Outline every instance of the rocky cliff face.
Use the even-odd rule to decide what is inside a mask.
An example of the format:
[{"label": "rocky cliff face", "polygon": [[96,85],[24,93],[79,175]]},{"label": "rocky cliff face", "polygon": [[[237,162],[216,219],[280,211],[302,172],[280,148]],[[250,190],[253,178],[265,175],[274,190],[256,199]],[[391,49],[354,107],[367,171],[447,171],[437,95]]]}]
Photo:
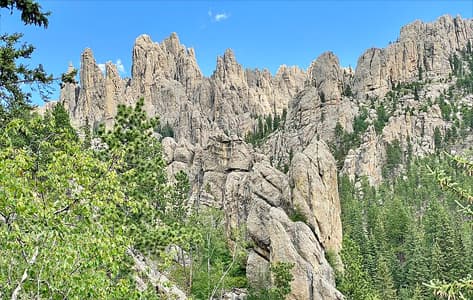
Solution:
[{"label": "rocky cliff face", "polygon": [[[451,80],[453,55],[461,56],[468,43],[473,43],[473,20],[466,20],[459,17],[443,16],[434,22],[428,23],[417,21],[402,28],[399,39],[384,49],[370,49],[360,56],[355,72],[340,67],[337,57],[332,52],[324,53],[315,60],[308,69],[308,78],[303,90],[296,95],[288,105],[288,117],[283,128],[270,136],[265,142],[262,149],[272,160],[275,165],[287,166],[294,153],[302,151],[314,137],[333,145],[335,127],[338,122],[347,133],[353,132],[353,119],[360,114],[362,108],[367,108],[370,112],[367,124],[373,124],[378,116],[375,107],[383,106],[389,113],[387,124],[378,135],[372,126],[361,136],[362,144],[350,152],[346,159],[342,173],[349,175],[353,179],[367,175],[371,184],[379,184],[382,180],[382,170],[386,160],[386,145],[396,140],[400,142],[404,153],[410,147],[415,156],[435,152],[434,131],[438,127],[443,136],[453,123],[443,120],[439,108],[432,103],[455,82]],[[418,83],[416,88],[401,88],[395,99],[386,94],[401,85],[407,86]]]},{"label": "rocky cliff face", "polygon": [[348,131],[352,130],[352,122],[359,109],[353,99],[343,95],[344,88],[348,87],[351,75],[340,67],[338,58],[332,52],[326,52],[319,56],[311,65],[308,70],[308,78],[302,91],[297,94],[289,104],[288,109],[288,115],[283,128],[279,131],[270,136],[262,148],[265,153],[270,156],[276,165],[288,165],[291,157],[294,153],[302,151],[314,137],[328,143],[333,139],[334,129],[337,123],[341,123]]},{"label": "rocky cliff face", "polygon": [[154,43],[148,35],[138,36],[133,49],[132,79],[121,79],[114,65],[110,63],[106,64],[105,75],[100,71],[90,49],[86,49],[81,57],[80,84],[67,84],[63,87],[60,100],[69,109],[74,124],[78,127],[88,124],[93,127],[102,122],[110,126],[116,113],[116,105],[121,104],[133,104],[142,96],[145,100],[145,109],[149,116],[159,115],[162,123],[171,126],[178,140],[186,139],[192,143],[204,145],[212,134],[221,130],[231,134],[243,135],[255,126],[255,115],[264,116],[282,112],[291,98],[301,89],[306,78],[305,72],[296,67],[282,66],[274,77],[266,70],[245,70],[237,61],[234,54],[230,49],[217,59],[217,67],[211,78],[205,78],[198,67],[193,49],[188,49],[180,43],[177,35],[174,33],[161,43]]},{"label": "rocky cliff face", "polygon": [[[445,82],[452,71],[450,58],[464,49],[469,41],[473,43],[473,21],[444,16],[431,23],[415,22],[402,28],[399,39],[384,49],[370,49],[360,56],[356,70],[342,68],[335,54],[328,52],[321,54],[310,66],[306,72],[296,67],[281,66],[274,76],[266,70],[245,70],[237,61],[234,53],[229,49],[218,59],[215,72],[208,78],[202,75],[195,58],[194,50],[183,47],[175,33],[159,44],[146,35],[138,37],[133,48],[132,78],[121,78],[114,65],[107,62],[105,74],[100,71],[90,49],[86,49],[81,57],[80,84],[64,84],[60,100],[69,112],[76,127],[101,123],[112,126],[117,104],[133,105],[139,97],[144,97],[146,113],[151,116],[159,115],[162,123],[174,128],[174,138],[164,138],[162,142],[169,178],[182,169],[188,174],[192,185],[191,199],[197,204],[222,208],[225,213],[228,231],[244,226],[254,247],[248,251],[247,275],[250,282],[257,282],[272,263],[283,261],[295,262],[290,299],[341,299],[342,295],[335,289],[333,271],[323,256],[326,250],[340,251],[342,238],[336,164],[332,154],[337,124],[348,134],[358,130],[354,120],[366,111],[366,129],[360,133],[360,141],[348,152],[341,171],[353,180],[366,175],[372,185],[380,184],[387,155],[386,146],[398,140],[403,153],[422,155],[435,151],[435,131],[445,135],[455,122],[445,119],[436,99],[454,84]],[[280,115],[287,109],[287,117],[281,121],[280,128],[264,139],[258,148],[245,143],[243,137],[258,126],[257,116]],[[455,102],[469,104],[473,96],[457,95]],[[305,222],[290,220],[296,211],[304,217]],[[387,115],[380,129],[381,107],[385,108]]]},{"label": "rocky cliff face", "polygon": [[459,17],[454,18],[445,14],[436,21],[431,23],[424,23],[420,21],[416,21],[402,28],[398,40],[384,49],[372,48],[367,50],[359,59],[357,65],[353,82],[353,91],[360,97],[367,95],[381,97],[397,83],[419,79],[419,73],[423,73],[424,77],[436,78],[448,76],[451,71],[450,58],[452,54],[464,49],[467,44],[473,37],[473,22]]},{"label": "rocky cliff face", "polygon": [[[228,233],[240,228],[247,228],[248,237],[254,245],[248,254],[247,267],[247,275],[250,282],[257,284],[268,273],[270,265],[277,262],[295,262],[293,270],[294,279],[289,299],[342,299],[342,295],[334,287],[334,274],[324,255],[326,248],[336,252],[340,250],[342,234],[335,162],[326,145],[316,140],[312,141],[307,148],[294,159],[289,173],[285,174],[271,166],[266,156],[257,153],[239,138],[220,135],[211,138],[205,149],[183,143],[178,144],[171,138],[165,138],[162,143],[170,174],[186,169],[193,180],[192,198],[201,204],[222,208],[226,216]],[[306,218],[308,222],[292,221],[290,217],[297,208]]]}]

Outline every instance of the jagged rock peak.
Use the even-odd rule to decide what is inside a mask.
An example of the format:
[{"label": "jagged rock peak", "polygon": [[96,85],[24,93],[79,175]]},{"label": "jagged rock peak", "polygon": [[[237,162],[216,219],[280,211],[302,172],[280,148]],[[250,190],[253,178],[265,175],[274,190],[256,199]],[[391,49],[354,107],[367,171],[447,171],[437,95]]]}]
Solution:
[{"label": "jagged rock peak", "polygon": [[224,53],[223,58],[224,62],[227,63],[231,63],[235,62],[236,64],[236,60],[235,55],[232,49],[231,48],[227,48]]},{"label": "jagged rock peak", "polygon": [[172,33],[171,35],[160,43],[156,43],[151,40],[150,36],[143,34],[136,38],[133,50],[133,56],[132,77],[136,83],[136,85],[151,84],[158,78],[164,78],[168,80],[176,80],[182,83],[186,88],[190,88],[194,85],[195,81],[204,78],[198,66],[193,49],[188,49],[180,43],[179,39],[176,33]]},{"label": "jagged rock peak", "polygon": [[107,78],[120,78],[120,76],[116,65],[110,61],[107,61],[105,65],[105,73]]},{"label": "jagged rock peak", "polygon": [[81,70],[93,68],[94,70],[96,66],[98,68],[96,61],[94,57],[93,52],[90,48],[85,48],[81,55]]},{"label": "jagged rock peak", "polygon": [[361,55],[356,68],[353,85],[353,89],[360,98],[366,96],[382,97],[396,83],[417,80],[421,69],[424,77],[434,78],[447,76],[451,71],[449,59],[451,55],[464,49],[469,41],[473,41],[473,19],[462,19],[459,15],[455,18],[445,14],[433,22],[427,23],[418,20],[401,28],[399,39],[395,42],[388,45],[385,49],[371,48]]},{"label": "jagged rock peak", "polygon": [[170,36],[168,38],[164,39],[162,43],[161,44],[162,47],[169,52],[174,53],[172,54],[177,54],[180,49],[181,51],[182,46],[180,43],[179,38],[176,32],[172,32]]},{"label": "jagged rock peak", "polygon": [[284,64],[283,64],[281,65],[280,65],[277,71],[275,77],[280,76],[284,76],[284,74],[290,74],[294,75],[299,74],[305,74],[303,70],[297,66],[288,66]]},{"label": "jagged rock peak", "polygon": [[85,48],[82,54],[82,58],[84,59],[85,58],[91,58],[89,57],[93,58],[94,57],[93,52],[91,49],[92,48],[87,48],[89,47]]},{"label": "jagged rock peak", "polygon": [[135,45],[137,44],[148,43],[152,43],[151,37],[149,35],[145,34],[142,34],[138,36],[135,40]]},{"label": "jagged rock peak", "polygon": [[343,73],[340,66],[338,57],[332,52],[326,52],[322,54],[314,61],[312,63],[308,69],[308,81],[311,86],[318,88],[320,98],[324,101],[337,100],[341,98],[341,91],[343,84]]},{"label": "jagged rock peak", "polygon": [[93,88],[98,84],[100,84],[103,80],[103,75],[100,69],[97,64],[92,51],[90,48],[86,48],[81,56],[81,70],[80,75],[81,85],[82,89]]},{"label": "jagged rock peak", "polygon": [[441,15],[435,22],[426,23],[420,20],[416,20],[402,27],[401,28],[400,33],[399,40],[405,40],[409,39],[413,37],[413,33],[417,33],[428,30],[432,31],[450,31],[456,29],[462,29],[468,26],[467,24],[468,20],[463,18],[458,14],[455,18],[450,15]]},{"label": "jagged rock peak", "polygon": [[230,82],[234,83],[238,82],[240,83],[246,81],[244,71],[241,65],[237,61],[234,53],[232,49],[228,48],[225,52],[223,56],[219,56],[217,59],[217,64],[216,69],[212,77],[220,80],[223,82]]}]

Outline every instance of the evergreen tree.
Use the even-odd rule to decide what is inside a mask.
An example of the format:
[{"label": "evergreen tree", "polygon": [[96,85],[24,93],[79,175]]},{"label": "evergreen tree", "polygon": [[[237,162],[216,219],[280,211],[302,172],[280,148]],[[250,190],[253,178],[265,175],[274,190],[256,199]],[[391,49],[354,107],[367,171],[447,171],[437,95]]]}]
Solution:
[{"label": "evergreen tree", "polygon": [[375,293],[367,275],[363,268],[361,253],[359,248],[355,242],[344,236],[341,254],[342,261],[344,262],[344,270],[342,274],[338,274],[337,279],[337,288],[349,299],[357,300],[370,299],[375,299],[377,295]]},{"label": "evergreen tree", "polygon": [[385,126],[389,119],[389,117],[383,105],[379,105],[376,110],[377,114],[377,119],[374,123],[374,126],[377,133],[380,134]]},{"label": "evergreen tree", "polygon": [[430,270],[432,273],[432,277],[436,279],[439,279],[444,280],[448,277],[446,273],[447,269],[445,265],[446,262],[445,262],[443,253],[441,248],[437,240],[436,241],[435,239],[430,248],[431,249],[430,256]]},{"label": "evergreen tree", "polygon": [[[24,87],[35,85],[42,96],[47,97],[49,92],[48,85],[52,80],[52,76],[47,74],[41,64],[34,68],[29,67],[27,61],[31,56],[34,51],[34,46],[29,44],[21,44],[22,33],[14,33],[12,34],[1,34],[0,40],[0,128],[7,124],[14,117],[27,115],[30,108],[31,110],[30,101],[31,93],[24,92]],[[5,8],[11,11],[17,10],[21,12],[21,19],[25,25],[34,25],[46,28],[48,25],[48,19],[49,13],[43,11],[41,7],[37,2],[30,0],[4,0],[0,2],[0,8]]]},{"label": "evergreen tree", "polygon": [[376,275],[376,285],[381,299],[392,300],[397,299],[396,291],[392,277],[392,275],[389,267],[385,257],[381,256],[377,264]]},{"label": "evergreen tree", "polygon": [[422,234],[424,229],[417,224],[412,224],[409,229],[408,238],[406,242],[406,284],[412,288],[420,288],[424,282],[427,282],[431,275],[429,261],[427,255],[428,251]]},{"label": "evergreen tree", "polygon": [[276,113],[274,117],[273,123],[273,127],[272,131],[275,131],[280,128],[281,124],[281,120],[280,116]]},{"label": "evergreen tree", "polygon": [[434,132],[434,142],[435,148],[436,150],[440,150],[442,146],[442,136],[439,128],[437,127],[435,127]]}]

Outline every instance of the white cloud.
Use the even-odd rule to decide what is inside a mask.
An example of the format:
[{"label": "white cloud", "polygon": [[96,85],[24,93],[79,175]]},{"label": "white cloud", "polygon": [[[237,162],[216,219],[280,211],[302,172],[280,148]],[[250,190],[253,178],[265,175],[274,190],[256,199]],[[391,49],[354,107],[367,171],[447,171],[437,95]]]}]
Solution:
[{"label": "white cloud", "polygon": [[121,59],[117,59],[116,64],[117,69],[119,72],[120,73],[125,73],[125,68],[123,64]]},{"label": "white cloud", "polygon": [[[124,74],[126,73],[125,68],[123,64],[121,59],[117,59],[115,63],[117,69],[120,74]],[[106,65],[105,63],[101,63],[97,65],[104,75],[106,71]]]},{"label": "white cloud", "polygon": [[218,22],[225,20],[229,18],[229,15],[225,13],[217,13],[218,14],[215,14],[214,19],[217,23]]},{"label": "white cloud", "polygon": [[105,69],[105,64],[98,64],[99,69],[103,72],[101,73],[105,73],[106,67]]}]

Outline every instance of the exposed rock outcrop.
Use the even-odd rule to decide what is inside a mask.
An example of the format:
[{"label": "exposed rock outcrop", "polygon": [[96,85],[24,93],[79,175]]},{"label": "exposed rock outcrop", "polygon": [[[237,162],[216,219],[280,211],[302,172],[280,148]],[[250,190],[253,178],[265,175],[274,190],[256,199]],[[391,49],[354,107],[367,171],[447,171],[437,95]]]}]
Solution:
[{"label": "exposed rock outcrop", "polygon": [[300,210],[307,218],[307,223],[316,234],[320,241],[325,247],[338,253],[341,248],[342,238],[342,229],[340,217],[340,206],[337,182],[337,175],[335,161],[325,143],[321,141],[313,140],[303,152],[296,153],[291,163],[288,175],[291,181],[292,191],[292,206]]},{"label": "exposed rock outcrop", "polygon": [[238,63],[232,50],[227,50],[222,57],[217,58],[217,67],[211,78],[205,78],[198,67],[193,48],[188,49],[180,43],[177,35],[174,33],[161,43],[154,43],[148,35],[142,35],[137,38],[133,50],[133,64],[131,72],[132,78],[121,79],[113,63],[106,63],[105,75],[100,71],[90,49],[86,49],[81,57],[80,84],[65,84],[62,90],[60,100],[69,111],[74,125],[80,127],[87,124],[92,127],[104,121],[108,127],[112,125],[118,104],[133,104],[142,96],[145,100],[145,110],[149,116],[160,116],[161,124],[173,128],[176,139],[181,140],[185,139],[194,144],[205,145],[212,134],[223,131],[243,136],[256,125],[254,116],[259,115],[264,116],[282,112],[288,102],[303,86],[306,76],[300,68],[282,66],[274,77],[266,70],[245,70]]},{"label": "exposed rock outcrop", "polygon": [[420,71],[424,77],[446,77],[452,71],[450,59],[451,55],[464,49],[469,41],[473,40],[473,24],[472,20],[463,19],[459,16],[454,18],[448,15],[440,17],[436,22],[427,23],[416,21],[403,27],[397,41],[389,45],[384,49],[372,48],[366,51],[358,60],[353,83],[353,91],[361,98],[366,95],[370,96],[381,97],[397,83],[418,79]]},{"label": "exposed rock outcrop", "polygon": [[131,249],[126,252],[132,259],[135,264],[135,268],[140,275],[135,276],[136,282],[137,280],[138,289],[143,291],[147,289],[149,283],[156,291],[160,295],[172,299],[180,300],[184,300],[188,299],[185,293],[175,285],[168,279],[166,275],[162,274],[158,269],[155,263],[149,260],[141,254]]},{"label": "exposed rock outcrop", "polygon": [[[345,160],[341,173],[347,175],[353,180],[362,176],[366,176],[371,185],[379,185],[383,180],[383,167],[386,161],[386,151],[387,145],[395,142],[399,142],[404,156],[410,155],[421,156],[434,153],[437,150],[435,146],[435,131],[437,127],[442,136],[445,136],[446,131],[454,124],[443,119],[441,111],[437,104],[432,105],[427,111],[420,110],[422,102],[414,101],[408,96],[403,99],[404,103],[402,109],[397,110],[390,118],[379,135],[376,132],[373,126],[370,126],[362,138],[362,142],[359,148],[350,151]],[[444,84],[436,84],[430,86],[430,93],[436,95],[436,90],[444,90]],[[409,113],[412,109],[413,113]]]},{"label": "exposed rock outcrop", "polygon": [[[228,232],[233,232],[238,229],[246,228],[248,237],[254,246],[249,252],[247,263],[248,280],[255,284],[268,279],[270,265],[279,262],[294,262],[292,289],[289,299],[342,299],[342,295],[334,288],[334,273],[324,256],[327,248],[337,252],[341,246],[340,206],[338,196],[335,163],[325,143],[313,140],[301,156],[301,160],[294,159],[291,172],[287,175],[272,167],[265,156],[257,153],[239,138],[220,135],[211,138],[206,148],[194,150],[197,154],[193,156],[185,169],[193,180],[192,199],[200,204],[224,208]],[[179,145],[170,138],[165,138],[163,142],[165,157],[170,167],[178,163],[183,163],[178,154]],[[300,221],[294,222],[290,218],[297,206],[304,205],[307,224]]]}]

